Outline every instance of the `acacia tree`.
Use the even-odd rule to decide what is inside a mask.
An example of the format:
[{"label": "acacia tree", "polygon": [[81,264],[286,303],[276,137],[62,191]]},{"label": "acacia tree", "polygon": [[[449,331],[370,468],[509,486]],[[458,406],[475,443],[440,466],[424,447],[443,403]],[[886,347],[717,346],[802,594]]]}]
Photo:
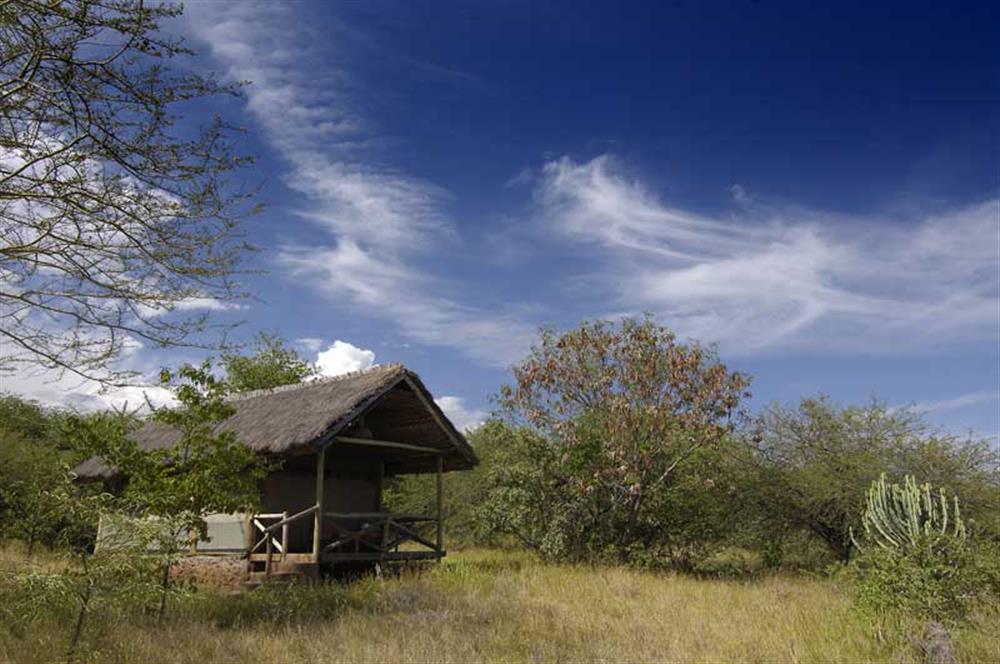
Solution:
[{"label": "acacia tree", "polygon": [[919,414],[907,408],[893,409],[877,400],[858,406],[841,406],[822,396],[806,398],[792,408],[774,404],[760,411],[752,428],[757,478],[747,498],[756,501],[771,533],[778,536],[785,529],[806,532],[819,539],[839,560],[847,561],[852,553],[851,529],[858,530],[868,488],[884,470],[893,480],[911,473],[960,496],[970,526],[988,538],[1000,539],[996,506],[1000,498],[1000,454],[985,440],[954,436],[931,428]]},{"label": "acacia tree", "polygon": [[12,395],[0,395],[0,538],[22,539],[26,544],[29,558],[37,543],[53,544],[61,523],[59,519],[45,518],[52,512],[45,491],[63,472],[58,444],[62,441],[58,431],[65,414],[55,410],[46,410],[37,404]]},{"label": "acacia tree", "polygon": [[161,33],[158,24],[181,13],[181,6],[132,0],[8,0],[0,3],[0,354],[0,369],[31,362],[106,381],[123,377],[108,366],[129,344],[148,342],[154,345],[202,344],[207,317],[190,313],[206,298],[232,298],[240,294],[233,280],[246,247],[239,234],[238,219],[250,210],[250,194],[233,187],[226,176],[250,161],[233,149],[234,127],[217,116],[202,123],[181,120],[199,111],[198,100],[237,93],[239,88],[176,67],[176,59],[190,53],[179,40]]},{"label": "acacia tree", "polygon": [[[523,437],[534,450],[532,474],[543,474],[530,480],[538,486],[518,488],[516,478],[499,484],[493,497],[499,501],[490,512],[504,515],[504,496],[525,498],[544,487],[547,504],[532,512],[519,505],[515,513],[544,514],[533,522],[535,533],[518,532],[523,541],[536,543],[548,553],[581,557],[610,554],[622,559],[651,554],[669,539],[664,512],[686,462],[726,441],[741,414],[741,400],[748,396],[749,377],[727,369],[712,351],[700,345],[679,343],[669,330],[647,319],[627,319],[618,324],[592,321],[562,335],[546,330],[527,358],[514,369],[514,384],[502,387],[497,401],[511,425],[530,428],[536,435]],[[507,519],[505,528],[516,533],[525,524]]]}]

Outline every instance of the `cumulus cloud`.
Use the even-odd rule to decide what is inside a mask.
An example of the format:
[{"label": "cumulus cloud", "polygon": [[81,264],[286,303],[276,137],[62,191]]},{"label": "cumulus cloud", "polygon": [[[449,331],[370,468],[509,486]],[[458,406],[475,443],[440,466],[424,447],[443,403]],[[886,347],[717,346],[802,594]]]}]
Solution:
[{"label": "cumulus cloud", "polygon": [[35,367],[23,369],[14,374],[0,377],[0,391],[13,393],[23,398],[53,407],[67,407],[83,411],[93,411],[109,409],[147,410],[147,401],[155,407],[169,406],[175,403],[172,393],[168,390],[154,385],[129,385],[118,387],[106,387],[95,381],[82,378],[74,374]]},{"label": "cumulus cloud", "polygon": [[604,281],[612,285],[619,309],[654,312],[683,335],[721,343],[730,351],[751,351],[790,344],[859,349],[910,349],[973,340],[996,339],[998,332],[999,201],[995,199],[909,218],[853,217],[788,206],[762,204],[739,188],[739,210],[726,217],[706,216],[664,203],[612,157],[605,155],[581,164],[566,157],[546,164],[536,194],[540,217],[557,234],[593,248]]},{"label": "cumulus cloud", "polygon": [[449,287],[418,266],[433,251],[453,250],[457,234],[454,224],[442,210],[450,194],[432,183],[386,165],[372,145],[381,140],[351,104],[351,75],[341,67],[337,47],[319,35],[303,36],[303,22],[294,20],[294,9],[273,3],[201,3],[192,7],[190,27],[234,79],[253,81],[246,90],[248,107],[269,142],[289,165],[284,182],[307,202],[298,214],[329,231],[329,242],[320,246],[286,246],[279,251],[278,263],[297,278],[307,280],[333,300],[351,305],[366,315],[390,320],[407,336],[422,343],[455,347],[490,364],[504,365],[524,351],[536,327],[488,309],[471,306],[449,292]]},{"label": "cumulus cloud", "polygon": [[367,369],[375,365],[375,353],[370,350],[360,348],[342,340],[336,340],[329,348],[318,353],[315,364],[322,376],[334,376],[355,371]]},{"label": "cumulus cloud", "polygon": [[456,396],[443,396],[435,399],[436,403],[459,431],[464,432],[478,427],[487,419],[488,413],[482,409],[470,408],[464,398]]}]

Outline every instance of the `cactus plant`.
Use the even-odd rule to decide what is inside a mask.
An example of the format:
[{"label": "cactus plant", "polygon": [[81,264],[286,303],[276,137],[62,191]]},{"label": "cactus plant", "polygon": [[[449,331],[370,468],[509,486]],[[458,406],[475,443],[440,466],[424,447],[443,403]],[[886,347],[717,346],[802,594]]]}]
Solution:
[{"label": "cactus plant", "polygon": [[[949,504],[943,490],[933,493],[929,484],[918,485],[914,478],[907,474],[903,485],[886,482],[885,472],[872,484],[867,495],[866,508],[861,518],[866,542],[873,542],[884,549],[908,549],[921,543],[930,544],[941,537],[949,535],[961,541],[966,539],[966,530],[961,517],[957,495]],[[851,540],[858,549],[863,549],[851,531]]]}]

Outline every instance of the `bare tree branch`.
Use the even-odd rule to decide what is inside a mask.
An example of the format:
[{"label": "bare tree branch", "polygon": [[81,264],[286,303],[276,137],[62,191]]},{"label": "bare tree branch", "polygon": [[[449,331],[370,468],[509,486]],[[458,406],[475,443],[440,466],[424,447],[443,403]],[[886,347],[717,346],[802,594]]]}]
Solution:
[{"label": "bare tree branch", "polygon": [[111,383],[122,379],[113,364],[127,346],[139,340],[160,346],[215,344],[201,335],[209,328],[206,317],[177,312],[195,298],[234,299],[244,295],[234,280],[249,246],[242,239],[238,221],[254,211],[252,193],[232,185],[227,176],[253,161],[233,148],[233,138],[240,130],[217,116],[198,128],[180,120],[195,113],[200,99],[240,93],[237,87],[177,68],[175,58],[191,54],[181,41],[160,33],[159,22],[178,16],[181,7],[133,0],[4,0],[0,8],[0,370],[9,370],[20,363],[40,364]]}]

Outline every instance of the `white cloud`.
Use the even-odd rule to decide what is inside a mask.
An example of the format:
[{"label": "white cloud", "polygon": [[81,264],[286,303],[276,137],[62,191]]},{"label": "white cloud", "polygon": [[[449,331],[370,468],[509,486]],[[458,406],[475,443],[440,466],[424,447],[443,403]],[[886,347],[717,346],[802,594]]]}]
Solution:
[{"label": "white cloud", "polygon": [[[137,375],[134,384],[119,386],[103,385],[97,381],[85,378],[68,371],[43,367],[34,362],[12,363],[16,370],[8,373],[0,374],[0,393],[9,392],[51,407],[66,407],[84,411],[126,408],[130,410],[146,410],[147,401],[156,407],[171,405],[176,402],[171,392],[154,384],[151,376]],[[125,370],[134,368],[134,353],[137,349],[127,352],[123,361],[115,368]]]},{"label": "white cloud", "polygon": [[601,263],[598,275],[613,288],[617,306],[630,312],[652,311],[684,336],[722,343],[727,351],[751,351],[792,344],[870,350],[910,349],[998,337],[1000,201],[994,200],[904,220],[836,215],[788,206],[766,206],[738,189],[739,210],[729,217],[705,216],[663,203],[610,156],[602,156],[583,164],[564,158],[546,164],[536,195],[542,220],[560,235],[593,247]]},{"label": "white cloud", "polygon": [[1000,391],[995,391],[985,390],[964,394],[953,398],[935,401],[924,402],[920,402],[913,404],[912,408],[918,411],[930,413],[936,413],[960,409],[987,403],[994,403],[1000,400]]},{"label": "white cloud", "polygon": [[229,302],[211,297],[193,297],[178,301],[173,307],[176,310],[182,311],[191,310],[196,310],[219,311],[242,310],[247,309],[247,305],[235,302]]},{"label": "white cloud", "polygon": [[317,289],[336,300],[348,299],[360,306],[362,311],[373,316],[390,316],[397,320],[406,336],[422,343],[460,348],[467,355],[489,365],[506,366],[520,358],[529,346],[535,334],[535,328],[515,316],[484,312],[435,294],[439,287],[435,280],[417,270],[393,260],[386,260],[363,250],[354,241],[345,240],[330,248],[287,251],[281,256],[280,263],[293,275],[313,281]]},{"label": "white cloud", "polygon": [[[105,365],[88,367],[88,375],[105,381],[96,380],[62,368],[42,363],[37,355],[25,349],[1,343],[3,369],[0,373],[0,393],[10,393],[52,407],[66,407],[83,411],[110,409],[146,410],[148,400],[155,408],[174,402],[173,393],[155,384],[159,367],[150,363],[144,351],[145,347],[141,340],[132,335],[125,334],[119,338],[120,353]],[[87,343],[95,336],[85,329],[76,338],[65,332],[66,343]],[[58,333],[53,332],[56,338],[61,338]]]},{"label": "white cloud", "polygon": [[459,431],[464,432],[478,427],[487,419],[488,413],[482,409],[468,408],[464,398],[456,396],[443,396],[434,400]]},{"label": "white cloud", "polygon": [[253,81],[246,90],[248,107],[270,143],[289,165],[285,183],[304,196],[308,206],[298,214],[328,230],[331,239],[326,246],[283,247],[277,261],[297,278],[307,280],[332,300],[349,304],[367,316],[390,320],[407,336],[422,343],[455,347],[475,358],[494,365],[505,365],[523,354],[536,327],[484,307],[467,306],[449,292],[449,287],[417,265],[433,251],[453,251],[457,237],[454,224],[441,209],[449,194],[436,185],[382,164],[374,145],[379,141],[352,105],[352,78],[338,66],[338,49],[321,35],[314,35],[291,15],[295,10],[275,3],[219,3],[200,3],[191,7],[189,26],[193,33],[205,42],[232,79]]},{"label": "white cloud", "polygon": [[323,376],[334,376],[355,371],[367,369],[373,366],[375,362],[375,353],[370,350],[359,348],[347,342],[337,340],[326,350],[318,353],[315,364]]},{"label": "white cloud", "polygon": [[303,337],[295,340],[296,344],[311,352],[316,352],[320,350],[324,344],[324,340],[320,338],[310,337]]}]

